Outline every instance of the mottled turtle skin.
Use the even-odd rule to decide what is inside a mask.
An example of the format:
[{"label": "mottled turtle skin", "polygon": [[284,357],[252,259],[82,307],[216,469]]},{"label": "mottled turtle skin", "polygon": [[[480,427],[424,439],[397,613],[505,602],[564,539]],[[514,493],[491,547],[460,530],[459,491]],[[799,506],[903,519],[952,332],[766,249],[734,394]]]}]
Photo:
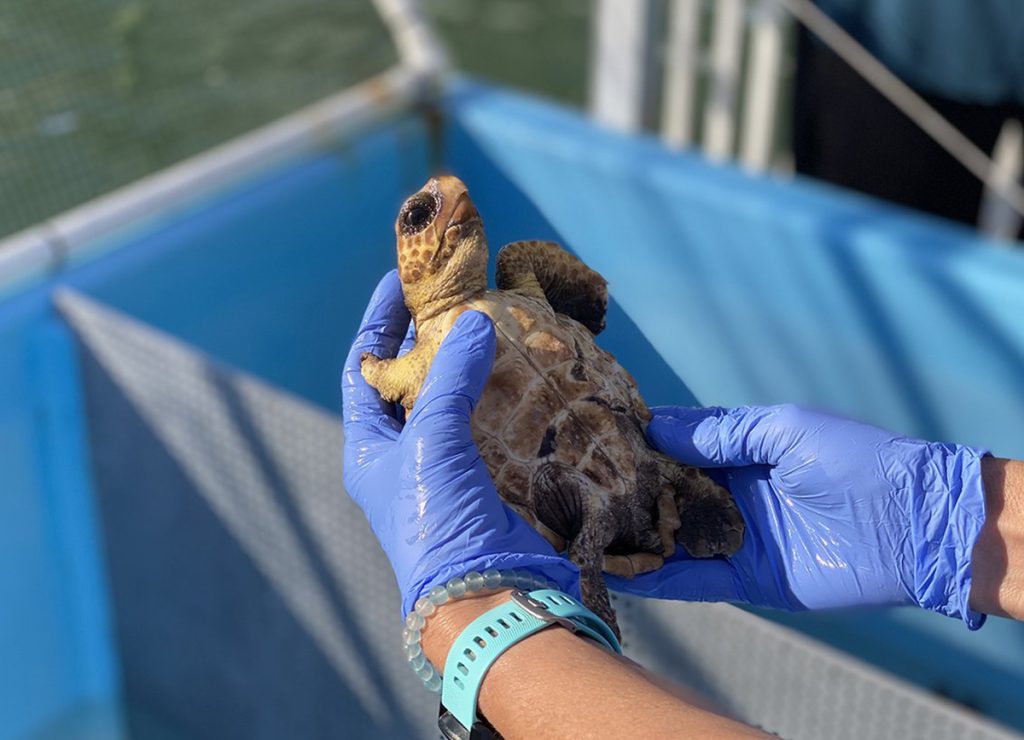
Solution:
[{"label": "mottled turtle skin", "polygon": [[396,360],[363,356],[363,376],[387,399],[411,409],[439,344],[461,312],[474,309],[488,314],[496,326],[497,344],[494,368],[472,418],[473,437],[503,499],[580,568],[582,600],[618,632],[601,571],[629,577],[659,568],[680,542],[692,557],[734,554],[742,542],[744,521],[729,494],[696,468],[684,466],[650,448],[644,434],[651,416],[631,375],[593,341],[604,326],[608,298],[605,279],[552,242],[524,241],[506,245],[497,255],[496,290],[487,290],[487,248],[482,221],[463,183],[453,176],[433,178],[402,205],[396,223],[399,275],[415,327],[415,346]]}]

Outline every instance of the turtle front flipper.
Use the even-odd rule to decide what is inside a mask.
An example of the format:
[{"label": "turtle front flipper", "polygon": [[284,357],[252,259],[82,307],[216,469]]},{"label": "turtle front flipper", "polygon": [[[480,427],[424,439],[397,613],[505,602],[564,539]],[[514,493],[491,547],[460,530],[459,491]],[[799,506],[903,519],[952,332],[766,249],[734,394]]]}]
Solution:
[{"label": "turtle front flipper", "polygon": [[607,282],[602,276],[554,242],[530,240],[513,242],[503,247],[497,255],[496,284],[499,290],[510,290],[546,300],[556,312],[566,315],[584,325],[595,335],[604,329],[607,306]]},{"label": "turtle front flipper", "polygon": [[411,410],[423,382],[429,370],[431,358],[416,345],[406,354],[395,358],[383,359],[369,352],[364,353],[361,358],[361,372],[368,384],[377,390],[384,401],[400,403],[407,411]]}]

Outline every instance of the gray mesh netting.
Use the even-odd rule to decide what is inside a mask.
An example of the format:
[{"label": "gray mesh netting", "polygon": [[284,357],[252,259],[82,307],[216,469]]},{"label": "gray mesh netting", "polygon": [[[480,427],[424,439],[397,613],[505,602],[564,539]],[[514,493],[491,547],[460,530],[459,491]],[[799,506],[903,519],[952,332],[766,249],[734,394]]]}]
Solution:
[{"label": "gray mesh netting", "polygon": [[[267,384],[221,366],[181,342],[77,294],[65,291],[57,300],[81,344],[95,486],[101,516],[128,719],[134,735],[143,737],[154,723],[186,737],[253,738],[304,737],[435,737],[436,697],[422,689],[405,664],[400,647],[399,598],[391,572],[360,511],[343,492],[341,420]],[[1010,738],[1016,736],[811,639],[727,605],[688,604],[620,598],[616,601],[628,654],[654,670],[701,690],[734,715],[788,738]]]}]

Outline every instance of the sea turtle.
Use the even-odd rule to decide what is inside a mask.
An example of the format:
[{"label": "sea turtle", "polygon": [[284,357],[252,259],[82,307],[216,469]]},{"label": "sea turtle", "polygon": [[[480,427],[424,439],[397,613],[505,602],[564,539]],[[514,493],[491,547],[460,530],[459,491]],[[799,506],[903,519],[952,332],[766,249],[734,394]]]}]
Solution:
[{"label": "sea turtle", "polygon": [[629,577],[659,568],[679,543],[695,558],[734,553],[741,546],[744,522],[729,493],[696,468],[684,466],[649,447],[644,433],[651,416],[631,375],[593,341],[604,327],[607,304],[606,280],[557,244],[544,241],[519,241],[506,245],[497,255],[496,290],[487,290],[488,249],[480,216],[462,181],[452,176],[435,177],[402,204],[395,224],[399,275],[407,305],[414,320],[415,344],[407,354],[388,360],[366,353],[362,359],[362,375],[386,399],[411,409],[437,348],[459,314],[471,308],[488,314],[496,327],[497,347],[493,371],[471,418],[474,439],[502,498],[580,568],[583,602],[618,631],[601,571]]}]

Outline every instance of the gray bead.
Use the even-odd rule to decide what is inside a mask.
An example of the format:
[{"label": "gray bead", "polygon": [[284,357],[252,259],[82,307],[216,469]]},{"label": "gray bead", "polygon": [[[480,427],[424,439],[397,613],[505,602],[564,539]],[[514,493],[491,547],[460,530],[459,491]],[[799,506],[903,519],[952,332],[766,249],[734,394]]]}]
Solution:
[{"label": "gray bead", "polygon": [[463,579],[466,585],[467,591],[475,593],[483,589],[485,585],[485,579],[483,575],[476,571],[472,571],[466,575]]},{"label": "gray bead", "polygon": [[403,632],[403,640],[404,644],[409,645],[419,643],[421,638],[421,634],[419,630],[413,630],[405,629]]},{"label": "gray bead", "polygon": [[442,676],[435,672],[431,678],[424,683],[425,687],[430,691],[434,693],[440,693],[442,689],[443,683]]},{"label": "gray bead", "polygon": [[488,589],[494,589],[500,587],[502,580],[501,573],[495,569],[487,569],[482,574],[484,581],[484,587]]},{"label": "gray bead", "polygon": [[448,582],[446,587],[449,595],[452,599],[456,599],[465,595],[466,591],[466,584],[462,578],[454,578]]},{"label": "gray bead", "polygon": [[449,596],[448,592],[444,586],[435,586],[430,591],[428,595],[429,599],[436,607],[444,604],[449,600]]},{"label": "gray bead", "polygon": [[517,575],[515,571],[510,570],[501,572],[501,587],[517,587]]},{"label": "gray bead", "polygon": [[415,602],[415,612],[420,615],[425,619],[433,614],[436,610],[436,606],[432,603],[428,597],[422,597]]}]

